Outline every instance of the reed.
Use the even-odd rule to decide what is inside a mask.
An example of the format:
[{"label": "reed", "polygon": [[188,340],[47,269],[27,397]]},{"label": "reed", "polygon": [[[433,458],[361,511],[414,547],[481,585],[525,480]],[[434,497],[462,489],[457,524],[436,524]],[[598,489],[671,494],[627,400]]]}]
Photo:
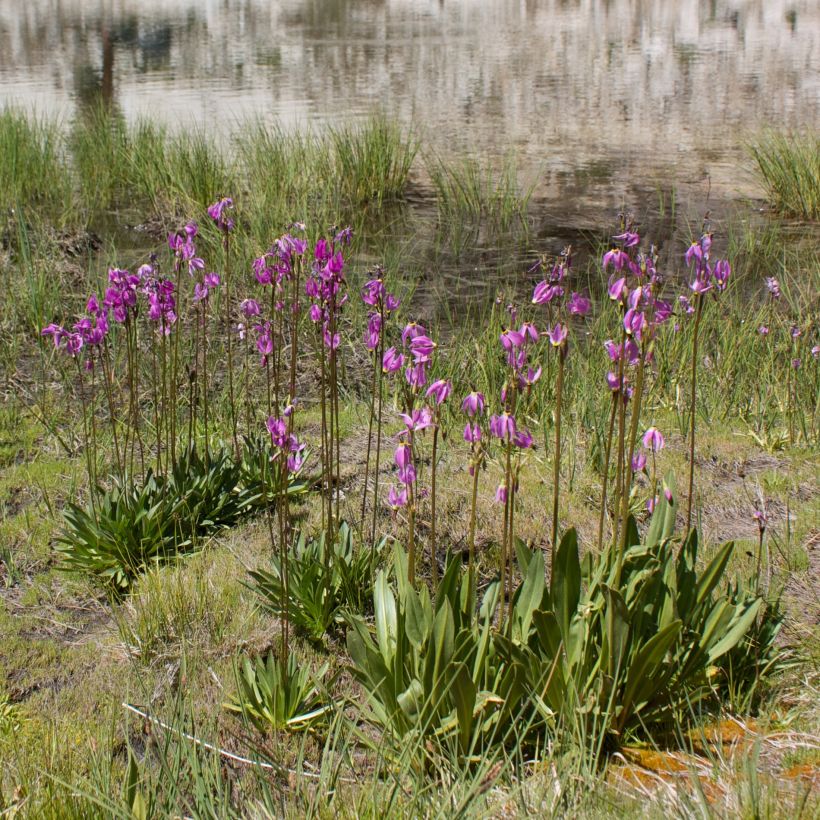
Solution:
[{"label": "reed", "polygon": [[755,163],[755,169],[773,207],[781,213],[815,221],[820,218],[820,134],[816,132],[796,133],[788,134],[770,131],[763,134],[748,145],[748,150]]}]

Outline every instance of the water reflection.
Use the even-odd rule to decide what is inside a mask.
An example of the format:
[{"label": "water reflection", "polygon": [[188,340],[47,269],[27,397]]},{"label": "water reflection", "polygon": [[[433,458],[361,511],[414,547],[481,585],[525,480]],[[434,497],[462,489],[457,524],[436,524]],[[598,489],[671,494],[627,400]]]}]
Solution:
[{"label": "water reflection", "polygon": [[673,189],[685,199],[690,184],[692,198],[751,192],[750,182],[737,174],[741,138],[748,129],[768,124],[798,127],[820,125],[820,2],[809,0],[337,0],[0,0],[0,103],[12,101],[66,114],[100,99],[132,118],[143,114],[178,126],[198,122],[225,129],[243,117],[259,115],[293,125],[364,115],[377,106],[420,127],[439,150],[498,155],[514,147],[524,159],[525,173],[538,176],[537,195],[572,215],[615,206],[643,193],[627,180],[640,179],[654,198]]}]

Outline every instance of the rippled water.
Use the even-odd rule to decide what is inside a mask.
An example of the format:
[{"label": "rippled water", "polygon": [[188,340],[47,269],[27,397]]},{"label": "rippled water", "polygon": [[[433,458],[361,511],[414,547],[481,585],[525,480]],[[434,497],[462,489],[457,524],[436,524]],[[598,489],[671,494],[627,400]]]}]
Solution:
[{"label": "rippled water", "polygon": [[253,115],[296,126],[364,116],[377,107],[415,126],[435,150],[497,157],[515,148],[526,181],[536,183],[535,194],[573,225],[598,224],[603,212],[673,191],[684,204],[759,194],[749,173],[742,170],[742,139],[760,126],[813,127],[820,125],[820,2],[813,0],[324,0],[0,0],[0,103],[13,102],[65,116],[102,95],[130,118],[147,116],[183,127],[191,123],[222,129]]}]

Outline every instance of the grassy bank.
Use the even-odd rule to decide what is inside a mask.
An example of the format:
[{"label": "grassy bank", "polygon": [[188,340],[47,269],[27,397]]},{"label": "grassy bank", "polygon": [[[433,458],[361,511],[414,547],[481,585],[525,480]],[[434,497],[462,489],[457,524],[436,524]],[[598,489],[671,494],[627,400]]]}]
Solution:
[{"label": "grassy bank", "polygon": [[[728,287],[703,299],[697,324],[677,296],[693,297],[684,254],[700,232],[692,228],[656,287],[675,313],[655,330],[642,378],[639,434],[651,427],[663,431],[666,446],[625,482],[606,459],[608,426],[617,402],[607,387],[605,342],[621,334],[626,306],[612,300],[601,261],[617,229],[590,237],[563,284],[591,301],[587,316],[532,304],[533,290],[563,250],[550,245],[544,269],[532,269],[525,215],[531,205],[510,164],[496,177],[481,164],[431,166],[436,198],[418,207],[411,202],[419,144],[383,119],[321,135],[290,134],[257,126],[237,132],[229,153],[202,134],[171,135],[146,124],[127,126],[99,114],[67,131],[6,111],[0,117],[0,179],[8,192],[0,260],[3,393],[0,428],[0,811],[19,817],[278,816],[650,816],[811,817],[820,809],[818,719],[818,476],[820,370],[816,353],[820,284],[819,247],[777,222],[751,225],[747,214],[710,228],[734,267]],[[496,492],[510,480],[502,443],[492,443],[473,483],[461,399],[480,391],[496,411],[511,368],[498,339],[524,322],[569,328],[566,349],[540,337],[531,362],[544,372],[520,393],[515,417],[535,441],[522,451],[514,511],[519,560],[510,564],[520,602],[530,554],[549,562],[558,550],[552,507],[555,487],[561,531],[576,530],[584,563],[617,553],[598,538],[602,483],[626,487],[626,512],[647,539],[655,476],[677,476],[669,549],[684,552],[686,477],[692,466],[700,571],[733,540],[720,595],[751,586],[783,620],[776,663],[736,686],[724,658],[703,669],[709,684],[663,719],[618,724],[615,710],[541,702],[504,735],[464,753],[445,714],[440,727],[387,725],[349,638],[358,620],[380,640],[375,588],[402,589],[393,546],[417,539],[419,600],[436,584],[429,546],[436,526],[438,576],[450,551],[467,563],[473,539],[480,595],[493,588],[511,527]],[[119,478],[136,486],[169,471],[171,425],[180,452],[188,436],[211,467],[221,444],[231,453],[235,429],[252,441],[236,462],[264,476],[261,489],[243,472],[206,498],[255,500],[218,521],[212,501],[185,543],[175,528],[170,553],[129,573],[127,585],[114,589],[94,573],[70,572],[58,545],[71,504],[97,513]],[[291,528],[318,535],[336,504],[334,523],[349,521],[354,556],[376,555],[353,594],[336,578],[334,612],[295,612],[288,650],[300,670],[323,676],[316,692],[281,707],[287,717],[314,702],[327,710],[320,721],[282,728],[280,718],[225,710],[241,696],[245,661],[279,656],[283,621],[276,599],[259,595],[250,572],[273,572]],[[405,373],[384,382],[381,466],[375,470],[372,406],[381,360],[362,341],[374,309],[359,294],[378,275],[401,302],[382,327],[384,344],[412,356],[401,331],[416,320],[438,344],[425,370],[426,385],[449,379],[453,395],[437,409],[437,450],[431,450],[432,427],[414,441],[417,505],[386,504],[389,485],[400,488],[393,459],[408,400]],[[91,293],[104,294],[110,267],[136,269],[150,260],[156,277],[177,282],[169,336],[151,332],[146,308],[115,326],[87,371],[39,332],[53,321],[71,327]],[[291,324],[321,235],[350,222],[354,240],[343,249],[347,304],[321,303],[337,347],[321,340],[306,305]],[[266,444],[272,374],[281,381],[280,410],[294,378],[293,434],[306,446],[301,488],[283,505]],[[279,292],[260,283],[251,265],[295,219],[306,222],[304,267],[292,267]],[[476,232],[498,252],[473,281],[441,263],[470,251]],[[199,269],[168,250],[165,234],[196,218]],[[292,583],[305,585],[307,604],[326,601],[326,587],[311,586],[291,544]],[[233,229],[223,229],[204,209],[225,194],[234,194]],[[277,342],[263,365],[252,324],[269,320]],[[523,641],[500,634],[495,651],[515,653],[543,639],[534,631]],[[605,533],[618,527],[620,507],[609,498]],[[201,299],[205,271],[218,271],[223,280]],[[258,299],[262,318],[245,317],[239,305]],[[760,635],[742,646],[753,659],[766,643]],[[168,515],[193,521],[194,501]],[[693,464],[689,447],[693,412],[698,433]],[[592,628],[596,604],[576,614]],[[429,493],[434,469],[438,487],[434,514]],[[177,356],[177,387],[167,386]]]}]

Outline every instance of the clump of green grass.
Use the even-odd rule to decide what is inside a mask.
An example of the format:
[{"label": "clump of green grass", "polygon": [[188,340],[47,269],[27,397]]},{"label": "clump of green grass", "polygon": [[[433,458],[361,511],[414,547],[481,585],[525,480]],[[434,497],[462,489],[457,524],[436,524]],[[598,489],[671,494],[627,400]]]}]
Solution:
[{"label": "clump of green grass", "polygon": [[775,209],[784,213],[810,219],[820,219],[820,133],[811,132],[804,134],[789,134],[765,133],[749,146],[749,150],[756,163],[759,176]]},{"label": "clump of green grass", "polygon": [[441,226],[450,232],[466,224],[476,229],[481,224],[503,231],[526,225],[525,217],[533,188],[523,188],[519,185],[517,167],[513,157],[507,157],[500,166],[496,168],[475,158],[469,158],[457,163],[449,164],[437,158],[428,163],[428,170],[436,193],[439,219]]},{"label": "clump of green grass", "polygon": [[61,208],[71,201],[71,176],[62,160],[63,142],[61,132],[55,122],[10,108],[0,111],[0,189],[3,193],[3,201],[12,207],[35,207],[54,215],[60,214]]},{"label": "clump of green grass", "polygon": [[127,177],[127,168],[129,155],[128,132],[124,119],[100,104],[77,118],[69,134],[69,144],[76,174],[81,202],[86,210],[91,213],[110,208],[118,195],[122,193]]},{"label": "clump of green grass", "polygon": [[341,194],[353,204],[372,202],[379,204],[388,200],[400,198],[404,192],[412,165],[418,149],[418,143],[412,135],[406,135],[397,124],[380,115],[367,120],[363,125],[330,130],[330,139],[334,150],[337,178]]}]

